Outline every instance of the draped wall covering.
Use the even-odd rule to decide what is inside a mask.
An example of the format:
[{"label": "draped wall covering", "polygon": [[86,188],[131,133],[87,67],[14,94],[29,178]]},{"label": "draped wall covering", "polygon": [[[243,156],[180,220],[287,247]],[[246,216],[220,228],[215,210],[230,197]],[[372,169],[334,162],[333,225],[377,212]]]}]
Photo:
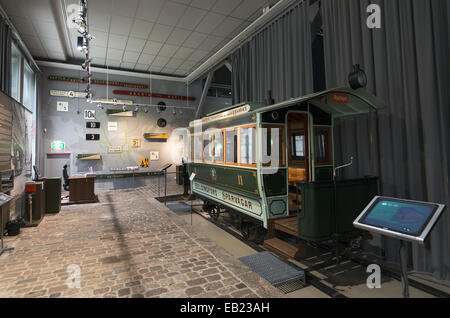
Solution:
[{"label": "draped wall covering", "polygon": [[[349,156],[354,155],[357,159],[355,166],[343,172],[344,177],[357,177],[373,173],[380,175],[382,194],[404,198],[450,204],[449,192],[450,168],[450,86],[449,82],[450,72],[450,29],[449,25],[450,3],[446,0],[322,0],[326,80],[328,88],[347,86],[347,77],[353,64],[360,64],[368,75],[368,90],[386,102],[391,108],[380,113],[377,119],[373,115],[355,119],[343,119],[336,122],[336,162],[347,162]],[[433,231],[428,245],[424,247],[414,244],[410,246],[410,264],[415,270],[433,272],[437,278],[450,280],[450,206]],[[376,247],[384,249],[387,260],[398,261],[398,241],[384,238],[378,236],[365,248]],[[369,14],[365,11],[370,3],[380,4],[382,12],[382,29],[369,29],[365,23]],[[368,130],[375,132],[376,123],[379,129],[379,139],[373,141],[376,149],[371,172]]]},{"label": "draped wall covering", "polygon": [[232,67],[233,103],[235,104],[246,101],[264,101],[268,90],[272,90],[272,95],[276,102],[302,96],[313,92],[312,56],[310,26],[307,2],[301,2],[269,24],[232,54]]}]

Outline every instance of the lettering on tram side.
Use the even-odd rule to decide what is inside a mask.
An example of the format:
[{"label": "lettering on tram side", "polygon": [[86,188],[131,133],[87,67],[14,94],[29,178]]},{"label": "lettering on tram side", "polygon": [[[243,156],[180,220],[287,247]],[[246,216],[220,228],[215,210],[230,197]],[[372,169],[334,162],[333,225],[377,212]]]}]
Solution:
[{"label": "lettering on tram side", "polygon": [[262,212],[261,206],[259,202],[255,200],[248,199],[244,197],[214,188],[194,181],[193,186],[194,190],[201,194],[204,194],[230,204],[232,206],[238,207],[245,211],[246,211],[252,214],[260,216]]}]

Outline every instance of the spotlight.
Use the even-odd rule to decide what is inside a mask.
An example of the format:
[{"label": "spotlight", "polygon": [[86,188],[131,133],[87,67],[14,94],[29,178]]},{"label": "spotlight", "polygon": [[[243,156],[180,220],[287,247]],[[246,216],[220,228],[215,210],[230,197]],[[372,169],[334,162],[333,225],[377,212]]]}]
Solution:
[{"label": "spotlight", "polygon": [[126,106],[124,105],[122,108],[122,109],[125,113],[127,110]]},{"label": "spotlight", "polygon": [[78,31],[81,35],[85,35],[87,32],[86,26],[85,25],[81,25],[78,30]]},{"label": "spotlight", "polygon": [[84,70],[86,70],[89,66],[90,68],[91,61],[92,63],[92,58],[91,58],[87,60],[81,65]]},{"label": "spotlight", "polygon": [[173,111],[173,115],[176,116],[176,109],[174,107]]},{"label": "spotlight", "polygon": [[139,108],[137,107],[136,106],[134,111],[137,112],[139,111]]},{"label": "spotlight", "polygon": [[148,113],[149,112],[148,108],[144,108],[144,113]]},{"label": "spotlight", "polygon": [[86,43],[84,38],[80,36],[80,37],[77,38],[77,47],[78,51],[82,52],[86,47]]}]

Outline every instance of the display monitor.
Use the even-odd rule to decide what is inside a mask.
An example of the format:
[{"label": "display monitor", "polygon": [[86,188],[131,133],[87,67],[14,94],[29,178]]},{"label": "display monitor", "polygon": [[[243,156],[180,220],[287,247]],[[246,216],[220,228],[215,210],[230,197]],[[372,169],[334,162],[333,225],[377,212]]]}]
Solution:
[{"label": "display monitor", "polygon": [[440,204],[415,201],[393,198],[376,196],[354,222],[354,226],[358,228],[409,241],[423,243],[446,206]]}]

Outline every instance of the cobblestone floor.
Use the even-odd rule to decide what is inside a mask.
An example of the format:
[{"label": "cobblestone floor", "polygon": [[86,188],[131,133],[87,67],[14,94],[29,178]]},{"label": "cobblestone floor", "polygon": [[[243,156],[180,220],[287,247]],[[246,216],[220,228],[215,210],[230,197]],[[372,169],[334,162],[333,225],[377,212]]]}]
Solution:
[{"label": "cobblestone floor", "polygon": [[[23,229],[19,237],[6,238],[6,243],[15,250],[0,256],[0,297],[233,297],[237,298],[254,297],[281,297],[281,293],[241,263],[235,260],[222,249],[209,240],[198,236],[183,220],[155,200],[155,189],[149,187],[134,190],[99,192],[100,203],[95,204],[63,207],[61,213],[54,215],[47,215],[38,227]],[[70,274],[67,269],[72,264],[80,267],[80,288],[70,288],[66,284]],[[171,192],[178,190],[171,187]]]}]

